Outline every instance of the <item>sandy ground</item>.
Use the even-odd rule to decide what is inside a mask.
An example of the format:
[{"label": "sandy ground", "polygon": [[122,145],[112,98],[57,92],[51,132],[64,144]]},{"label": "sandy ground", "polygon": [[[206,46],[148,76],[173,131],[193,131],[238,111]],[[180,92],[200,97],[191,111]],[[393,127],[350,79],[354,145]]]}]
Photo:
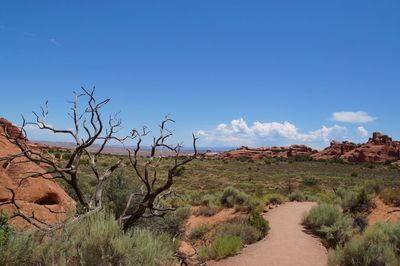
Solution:
[{"label": "sandy ground", "polygon": [[211,262],[206,265],[219,266],[262,266],[327,266],[327,251],[318,238],[306,233],[301,223],[303,215],[316,204],[309,202],[290,202],[272,210],[265,214],[265,218],[270,222],[271,229],[267,237],[263,240],[244,249],[239,255],[217,262]]},{"label": "sandy ground", "polygon": [[400,208],[398,207],[391,206],[387,205],[378,197],[374,198],[374,202],[376,206],[368,216],[368,220],[370,225],[372,225],[378,222],[382,222],[387,221],[396,222],[400,220]]}]

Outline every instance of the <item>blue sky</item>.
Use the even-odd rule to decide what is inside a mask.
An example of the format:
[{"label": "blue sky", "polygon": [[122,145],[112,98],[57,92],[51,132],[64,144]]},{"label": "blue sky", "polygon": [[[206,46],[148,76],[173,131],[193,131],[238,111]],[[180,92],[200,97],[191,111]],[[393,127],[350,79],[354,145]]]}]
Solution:
[{"label": "blue sky", "polygon": [[[325,146],[331,138],[362,141],[374,131],[382,131],[400,140],[398,112],[400,91],[400,1],[392,1],[206,1],[6,1],[0,2],[0,80],[1,104],[0,115],[18,123],[20,113],[28,115],[48,98],[50,105],[50,116],[48,122],[55,126],[66,127],[71,126],[65,119],[72,91],[84,86],[88,88],[96,86],[99,98],[112,98],[105,113],[121,112],[126,134],[130,128],[145,124],[153,128],[169,112],[176,121],[176,138],[189,143],[191,132],[201,132],[201,146],[280,145],[303,143],[318,147]],[[55,139],[32,129],[30,137],[34,139]]]}]

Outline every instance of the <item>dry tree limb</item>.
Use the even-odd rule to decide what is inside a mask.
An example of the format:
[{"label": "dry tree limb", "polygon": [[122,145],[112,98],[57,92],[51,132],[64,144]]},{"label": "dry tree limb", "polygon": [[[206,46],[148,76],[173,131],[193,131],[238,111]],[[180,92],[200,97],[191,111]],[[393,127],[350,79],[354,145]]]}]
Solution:
[{"label": "dry tree limb", "polygon": [[[169,212],[176,209],[161,206],[160,201],[173,193],[170,189],[174,183],[174,179],[178,174],[178,169],[200,156],[197,150],[196,142],[198,138],[193,133],[193,147],[194,151],[193,155],[187,156],[182,159],[180,153],[183,146],[181,142],[175,145],[165,143],[174,133],[166,127],[168,123],[174,123],[167,115],[160,125],[160,133],[158,137],[153,137],[153,142],[150,151],[150,155],[143,168],[138,165],[139,154],[143,137],[148,135],[149,131],[145,128],[140,132],[136,130],[132,130],[132,138],[137,140],[135,149],[132,151],[128,149],[129,159],[134,172],[142,183],[144,188],[141,194],[139,194],[140,198],[139,206],[133,211],[129,212],[133,195],[130,196],[124,211],[119,220],[122,224],[124,230],[127,230],[135,225],[140,218],[163,217]],[[161,157],[157,157],[157,152],[164,149],[174,152],[174,162],[169,168],[165,180],[161,185],[157,187],[159,179],[157,168]]]},{"label": "dry tree limb", "polygon": [[[97,158],[103,151],[107,144],[111,141],[117,141],[121,143],[129,137],[121,138],[117,137],[116,135],[121,127],[121,121],[116,115],[109,117],[107,130],[101,114],[101,109],[111,100],[108,99],[98,102],[95,97],[95,89],[89,91],[83,88],[81,93],[78,94],[74,92],[74,98],[72,102],[71,113],[67,114],[71,117],[74,127],[71,129],[59,129],[47,123],[46,119],[49,113],[48,102],[42,107],[40,113],[33,112],[35,120],[29,123],[22,115],[22,126],[20,127],[19,134],[13,136],[9,134],[7,129],[3,130],[8,141],[18,147],[19,152],[0,159],[9,163],[17,159],[44,165],[47,171],[39,172],[29,172],[18,181],[20,186],[27,178],[38,178],[63,179],[74,191],[80,204],[84,207],[85,212],[89,212],[101,209],[103,192],[106,183],[112,174],[121,164],[121,159],[112,164],[105,170],[100,170],[97,166]],[[25,141],[27,125],[35,126],[42,130],[51,132],[55,134],[68,135],[73,139],[75,145],[71,152],[69,160],[65,163],[56,160],[50,156],[34,149]],[[83,156],[88,156],[92,174],[98,179],[92,195],[85,195],[80,185],[80,163]],[[33,218],[21,213],[19,208],[17,208],[17,215],[22,217],[29,222]],[[94,151],[96,141],[101,143],[98,149]],[[80,108],[81,100],[86,100],[86,104]]]}]

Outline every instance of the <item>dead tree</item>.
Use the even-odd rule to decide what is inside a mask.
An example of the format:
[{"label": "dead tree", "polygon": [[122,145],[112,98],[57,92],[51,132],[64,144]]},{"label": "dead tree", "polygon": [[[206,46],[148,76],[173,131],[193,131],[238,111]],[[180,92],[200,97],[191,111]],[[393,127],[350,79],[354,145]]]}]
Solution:
[{"label": "dead tree", "polygon": [[[121,125],[121,120],[115,116],[109,118],[107,130],[100,112],[102,107],[106,105],[110,99],[97,102],[94,95],[95,91],[94,89],[90,91],[82,88],[82,93],[78,94],[74,92],[71,111],[69,115],[73,122],[73,129],[59,129],[54,127],[46,122],[46,118],[48,115],[48,101],[41,108],[41,114],[34,112],[35,120],[32,122],[26,122],[24,116],[19,136],[13,136],[7,134],[8,130],[4,130],[7,139],[19,148],[20,152],[17,154],[2,158],[0,160],[6,160],[10,162],[18,158],[22,158],[31,162],[43,165],[46,171],[29,173],[20,180],[20,184],[29,178],[49,177],[53,179],[62,179],[72,188],[76,195],[79,202],[83,207],[86,212],[102,208],[102,193],[107,180],[111,175],[121,164],[121,160],[117,161],[104,171],[100,171],[97,166],[97,158],[105,148],[109,141],[114,140],[121,142],[124,140],[115,136]],[[67,162],[62,165],[60,161],[42,152],[32,148],[27,142],[23,140],[26,135],[26,125],[32,125],[55,134],[65,134],[71,136],[75,145],[71,151],[71,155]],[[97,181],[93,194],[90,196],[84,194],[79,183],[81,177],[79,171],[81,160],[84,155],[88,156],[91,170]],[[80,100],[84,98],[87,105],[83,108],[79,108]],[[95,142],[100,144],[94,146]]]},{"label": "dead tree", "polygon": [[[167,123],[175,122],[167,116],[160,125],[160,136],[154,137],[148,159],[143,166],[139,161],[139,151],[141,151],[142,139],[150,133],[145,126],[142,131],[132,130],[129,136],[122,138],[117,137],[116,134],[121,127],[121,120],[114,116],[109,118],[106,126],[101,115],[101,109],[108,103],[110,98],[97,103],[94,95],[95,90],[88,91],[83,88],[81,94],[74,93],[70,117],[74,125],[72,129],[58,129],[45,122],[48,115],[48,106],[47,101],[41,109],[40,115],[34,112],[35,122],[26,122],[24,116],[19,135],[15,136],[7,133],[7,129],[3,130],[7,139],[19,148],[19,153],[0,159],[9,163],[19,158],[44,166],[45,171],[29,173],[19,181],[20,186],[27,178],[41,178],[62,179],[73,189],[79,202],[83,206],[84,214],[75,217],[75,221],[103,208],[103,192],[108,180],[113,173],[121,164],[121,160],[116,161],[105,170],[101,171],[97,166],[97,159],[109,142],[113,140],[122,143],[128,139],[136,139],[136,144],[133,150],[127,149],[130,164],[134,174],[142,184],[141,193],[132,193],[127,201],[124,211],[118,219],[124,230],[131,229],[140,218],[161,217],[175,208],[162,206],[162,200],[174,193],[171,189],[175,178],[179,173],[179,169],[200,155],[197,150],[196,144],[197,138],[193,134],[193,154],[185,156],[181,155],[182,143],[174,145],[166,143],[174,133],[167,128]],[[32,148],[25,140],[27,125],[33,125],[41,129],[57,134],[69,135],[73,140],[75,145],[71,150],[70,158],[64,164],[52,156]],[[80,165],[84,156],[88,157],[91,170],[97,181],[91,195],[85,195],[80,185]],[[33,215],[26,215],[19,207],[15,199],[15,192],[9,188],[12,195],[12,200],[4,202],[0,205],[14,204],[16,211],[11,217],[19,216],[37,228],[52,227],[45,222],[39,220]],[[163,149],[173,153],[173,162],[165,176],[160,177],[158,169],[162,159],[160,155]],[[132,211],[133,198],[139,199],[139,206]],[[79,105],[82,99],[86,99],[86,106],[81,109]]]},{"label": "dead tree", "polygon": [[[181,156],[182,142],[174,145],[166,143],[174,133],[166,127],[168,123],[175,122],[167,116],[160,125],[160,133],[158,137],[153,137],[153,141],[151,147],[149,156],[144,165],[139,166],[139,151],[141,150],[142,138],[150,133],[145,126],[141,132],[132,129],[131,137],[137,140],[136,146],[133,151],[128,149],[129,159],[135,174],[143,185],[140,193],[132,193],[122,214],[119,218],[124,230],[131,228],[140,218],[163,217],[167,213],[176,209],[164,206],[159,202],[173,193],[170,189],[174,182],[174,178],[178,175],[179,169],[199,156],[196,144],[197,138],[193,133],[193,154],[188,156]],[[161,152],[164,150],[173,153],[173,162],[170,166],[164,177],[160,178],[158,169],[162,159]],[[129,212],[133,197],[139,197],[139,206],[134,210]]]}]

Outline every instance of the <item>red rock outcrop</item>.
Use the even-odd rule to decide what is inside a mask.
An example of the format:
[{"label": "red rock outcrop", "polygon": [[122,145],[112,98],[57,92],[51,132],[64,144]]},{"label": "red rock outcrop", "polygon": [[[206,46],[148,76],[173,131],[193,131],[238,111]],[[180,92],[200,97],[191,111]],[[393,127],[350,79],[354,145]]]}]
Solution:
[{"label": "red rock outcrop", "polygon": [[4,130],[6,130],[2,132],[7,132],[7,133],[11,138],[15,138],[18,137],[23,140],[25,141],[27,140],[25,136],[19,133],[21,133],[21,132],[16,126],[4,118],[1,118],[0,116],[0,127]]},{"label": "red rock outcrop", "polygon": [[[29,173],[36,172],[45,173],[44,169],[34,163],[19,158],[11,161],[0,161],[0,203],[10,201],[12,194],[7,188],[12,189],[16,195],[16,202],[20,207],[22,211],[28,215],[33,215],[39,220],[44,221],[49,224],[53,224],[61,222],[66,219],[68,212],[74,212],[76,203],[67,194],[48,174],[37,178],[23,178]],[[3,118],[0,122],[0,157],[6,157],[13,154],[17,154],[19,150],[16,146],[8,141],[4,136],[4,129],[14,136],[19,136],[19,129]],[[24,229],[32,228],[32,225],[27,222],[20,217],[16,217],[10,222],[19,228]],[[0,211],[4,211],[9,214],[13,214],[16,208],[12,205],[1,205]],[[25,138],[23,141],[27,141]]]},{"label": "red rock outcrop", "polygon": [[341,143],[337,141],[331,141],[330,146],[317,153],[313,155],[313,158],[318,160],[319,159],[330,160],[336,158],[340,158],[345,154],[358,148],[360,146],[356,144],[348,141],[341,142]]},{"label": "red rock outcrop", "polygon": [[392,161],[394,162],[400,160],[400,142],[391,140],[393,139],[388,136],[378,132],[374,132],[372,138],[369,139],[367,143],[361,144],[355,144],[347,141],[340,143],[332,140],[330,147],[326,148],[320,152],[313,155],[313,159],[321,159],[330,160],[335,158],[339,158],[347,162],[359,162],[380,163],[384,163],[388,161]]},{"label": "red rock outcrop", "polygon": [[264,147],[256,148],[242,147],[238,149],[220,153],[216,158],[223,159],[228,159],[243,158],[256,159],[277,157],[288,158],[295,156],[311,156],[313,159],[318,160],[322,159],[324,160],[341,159],[346,162],[357,162],[384,163],[390,161],[395,163],[400,166],[400,141],[394,141],[388,136],[377,132],[376,131],[366,144],[357,144],[347,141],[342,142],[332,141],[329,146],[321,151],[317,151],[305,145],[292,145],[289,147]]},{"label": "red rock outcrop", "polygon": [[289,147],[275,147],[277,146],[269,147],[251,148],[244,146],[238,149],[225,152],[219,154],[218,158],[223,159],[248,158],[251,159],[257,159],[278,157],[285,158],[296,156],[300,156],[302,155],[309,156],[317,152],[317,151],[307,146],[303,145],[292,145]]}]

